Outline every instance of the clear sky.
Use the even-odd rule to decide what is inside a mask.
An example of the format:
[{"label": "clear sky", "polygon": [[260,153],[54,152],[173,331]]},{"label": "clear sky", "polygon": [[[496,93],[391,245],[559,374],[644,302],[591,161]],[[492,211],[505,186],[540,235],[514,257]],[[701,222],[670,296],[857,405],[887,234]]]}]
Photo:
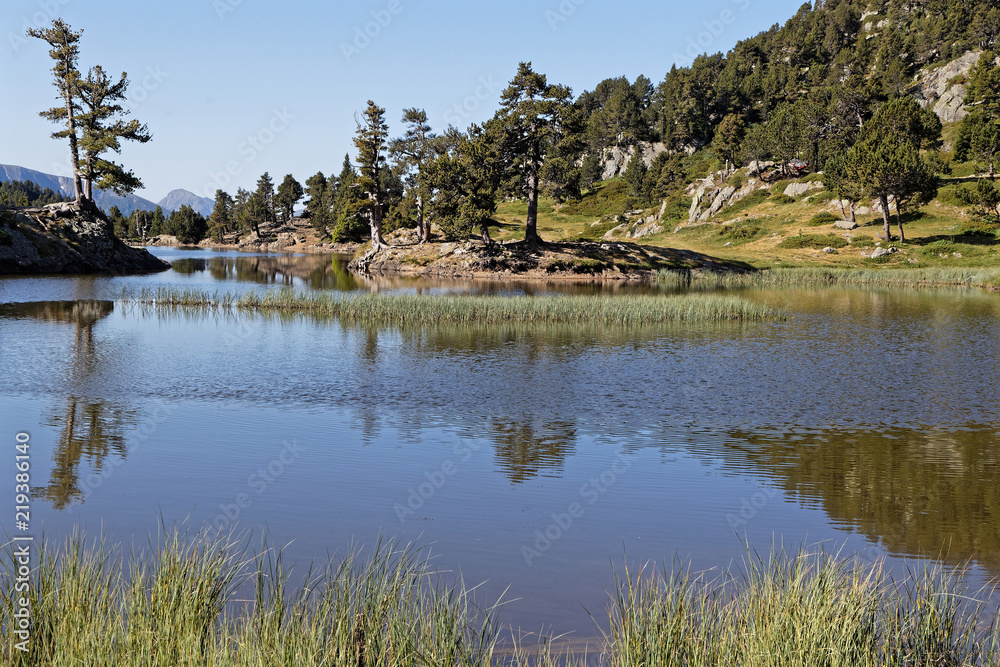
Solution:
[{"label": "clear sky", "polygon": [[121,159],[147,186],[136,194],[157,201],[175,187],[211,197],[219,186],[233,194],[238,186],[250,189],[265,170],[278,182],[289,172],[302,182],[317,171],[338,173],[346,152],[353,151],[354,116],[370,98],[386,109],[392,135],[401,134],[400,118],[405,107],[425,108],[435,129],[483,121],[495,112],[501,92],[521,61],[529,61],[552,82],[571,86],[575,96],[608,77],[644,75],[659,84],[673,63],[689,64],[692,53],[726,51],[737,41],[788,20],[801,5],[801,0],[703,0],[699,2],[640,2],[633,0],[510,0],[488,4],[439,0],[356,0],[352,2],[229,0],[120,1],[116,0],[2,0],[0,10],[0,162],[68,176],[68,150],[63,142],[48,138],[55,127],[36,114],[56,103],[47,44],[23,37],[27,26],[47,26],[57,15],[84,32],[81,42],[81,70],[97,64],[112,73],[127,71],[132,82],[128,107],[153,132],[153,142],[125,147]]}]

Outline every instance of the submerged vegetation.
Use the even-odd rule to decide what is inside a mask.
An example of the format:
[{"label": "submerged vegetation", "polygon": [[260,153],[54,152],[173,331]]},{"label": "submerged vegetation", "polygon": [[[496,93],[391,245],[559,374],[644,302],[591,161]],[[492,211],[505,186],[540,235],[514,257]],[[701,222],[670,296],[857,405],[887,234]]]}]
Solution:
[{"label": "submerged vegetation", "polygon": [[658,275],[658,281],[662,284],[688,285],[729,289],[753,287],[808,287],[826,285],[860,285],[884,287],[952,287],[993,288],[1000,287],[1000,269],[992,268],[853,269],[816,268],[801,268],[771,269],[747,273],[704,273],[692,274],[662,271]]},{"label": "submerged vegetation", "polygon": [[272,312],[296,312],[366,324],[542,324],[557,323],[631,326],[675,322],[756,321],[783,317],[780,311],[739,297],[700,294],[673,296],[653,295],[615,296],[439,296],[366,294],[336,297],[323,293],[296,293],[292,291],[252,292],[241,295],[164,288],[157,290],[143,290],[134,295],[122,294],[123,304],[164,308],[185,308],[227,311],[242,310]]},{"label": "submerged vegetation", "polygon": [[[428,551],[381,541],[369,554],[359,549],[306,574],[302,585],[290,585],[293,573],[277,550],[249,551],[245,543],[225,535],[207,540],[176,531],[162,535],[159,546],[126,558],[101,541],[87,547],[84,535],[75,531],[58,549],[46,544],[30,576],[31,636],[27,653],[17,650],[12,629],[17,562],[8,546],[0,581],[0,621],[6,665],[116,664],[121,666],[232,665],[410,666],[586,664],[586,658],[564,653],[549,641],[532,648],[505,636],[501,620],[502,602],[478,603],[475,588],[434,570]],[[597,621],[604,636],[592,652],[611,667],[741,665],[745,667],[784,666],[910,666],[975,667],[995,664],[1000,657],[1000,628],[981,603],[965,589],[961,576],[930,565],[911,571],[904,581],[892,581],[880,563],[868,564],[820,552],[775,550],[766,558],[751,553],[742,569],[710,580],[686,570],[670,573],[625,570],[616,574],[607,617]]]}]

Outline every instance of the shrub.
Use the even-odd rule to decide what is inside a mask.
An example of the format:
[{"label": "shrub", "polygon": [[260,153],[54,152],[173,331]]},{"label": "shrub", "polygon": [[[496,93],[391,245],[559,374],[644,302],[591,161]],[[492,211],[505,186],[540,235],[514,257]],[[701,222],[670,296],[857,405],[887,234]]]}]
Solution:
[{"label": "shrub", "polygon": [[745,219],[726,226],[719,230],[719,236],[733,243],[745,243],[753,240],[760,236],[764,228],[759,223],[758,219]]},{"label": "shrub", "polygon": [[796,199],[790,196],[783,194],[772,194],[769,200],[774,203],[778,205],[785,205],[795,203]]},{"label": "shrub", "polygon": [[842,248],[848,245],[847,240],[835,234],[823,235],[800,234],[796,236],[789,237],[780,242],[777,247],[785,249],[798,249],[811,248],[822,249],[827,247]]},{"label": "shrub", "polygon": [[816,214],[808,221],[808,225],[813,226],[818,226],[831,224],[839,219],[829,212],[824,211]]},{"label": "shrub", "polygon": [[741,171],[737,171],[728,179],[728,184],[738,190],[742,188],[747,182],[747,178],[745,173]]},{"label": "shrub", "polygon": [[750,194],[726,209],[726,214],[735,214],[767,201],[769,195],[766,190],[759,190]]},{"label": "shrub", "polygon": [[850,244],[853,247],[861,248],[874,247],[875,242],[873,237],[867,236],[862,235],[862,236],[853,237]]}]

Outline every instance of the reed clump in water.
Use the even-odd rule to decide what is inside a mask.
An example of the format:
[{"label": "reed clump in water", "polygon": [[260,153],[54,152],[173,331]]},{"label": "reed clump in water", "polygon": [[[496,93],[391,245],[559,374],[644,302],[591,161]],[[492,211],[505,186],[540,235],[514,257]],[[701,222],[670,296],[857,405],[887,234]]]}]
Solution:
[{"label": "reed clump in water", "polygon": [[291,291],[251,292],[240,295],[162,288],[122,296],[123,304],[172,309],[199,309],[219,311],[297,312],[365,324],[593,324],[617,326],[631,326],[677,322],[758,321],[783,317],[782,312],[744,298],[720,295],[538,296],[439,296],[366,294],[335,296],[325,293],[298,293]]},{"label": "reed clump in water", "polygon": [[[500,647],[499,604],[477,607],[474,592],[461,579],[451,584],[431,568],[426,551],[381,541],[369,555],[356,550],[292,586],[281,552],[263,548],[254,554],[228,537],[205,540],[174,532],[148,553],[122,559],[102,541],[87,547],[81,533],[74,533],[57,549],[44,548],[30,575],[31,637],[26,654],[14,648],[18,638],[10,631],[16,606],[16,560],[9,546],[0,575],[0,621],[3,663],[8,665],[229,666],[271,665],[376,667],[420,666],[585,665],[588,657],[574,656],[543,640],[538,647],[515,641],[512,649]],[[741,571],[709,580],[683,569],[674,573],[626,570],[616,573],[602,649],[590,657],[613,667],[685,666],[798,667],[982,667],[1000,664],[1000,628],[982,603],[965,594],[960,574],[929,565],[894,583],[881,566],[823,553],[774,549],[766,558],[751,554]],[[241,601],[235,597],[248,587],[253,591]]]}]

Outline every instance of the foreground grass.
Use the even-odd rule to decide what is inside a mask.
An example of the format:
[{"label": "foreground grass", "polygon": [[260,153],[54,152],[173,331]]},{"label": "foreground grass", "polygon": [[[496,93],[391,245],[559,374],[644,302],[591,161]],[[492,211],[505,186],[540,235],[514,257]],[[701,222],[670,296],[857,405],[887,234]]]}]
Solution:
[{"label": "foreground grass", "polygon": [[169,308],[233,311],[298,312],[365,324],[554,324],[558,323],[632,326],[676,322],[751,321],[780,318],[781,312],[739,297],[700,294],[672,296],[656,295],[634,296],[540,296],[533,297],[385,295],[371,294],[332,296],[326,293],[250,292],[242,296],[162,288],[122,296],[123,304]]},{"label": "foreground grass", "polygon": [[[305,585],[292,589],[280,552],[265,550],[248,556],[245,547],[224,539],[200,542],[174,532],[151,552],[125,561],[101,542],[87,547],[81,534],[72,534],[60,548],[46,548],[30,575],[32,624],[27,654],[15,649],[16,636],[11,632],[16,564],[9,548],[0,579],[0,624],[5,665],[231,666],[258,665],[400,666],[583,665],[587,659],[562,653],[548,644],[501,648],[500,604],[478,607],[472,590],[461,581],[450,584],[432,570],[425,552],[382,542],[364,559],[358,551],[307,576]],[[974,667],[999,664],[1000,630],[981,604],[965,594],[960,577],[929,566],[896,583],[880,567],[821,553],[786,553],[778,549],[765,559],[752,555],[741,572],[710,581],[685,573],[617,572],[602,647],[592,657],[614,667],[740,665],[744,667],[909,666]],[[250,588],[249,600],[234,600],[238,592]]]},{"label": "foreground grass", "polygon": [[679,285],[692,283],[712,288],[779,287],[808,287],[822,285],[860,285],[886,287],[952,287],[993,288],[1000,287],[1000,268],[948,268],[876,269],[804,268],[768,269],[744,274],[730,273],[717,274],[707,273],[690,275],[662,270],[657,277],[659,283]]}]

